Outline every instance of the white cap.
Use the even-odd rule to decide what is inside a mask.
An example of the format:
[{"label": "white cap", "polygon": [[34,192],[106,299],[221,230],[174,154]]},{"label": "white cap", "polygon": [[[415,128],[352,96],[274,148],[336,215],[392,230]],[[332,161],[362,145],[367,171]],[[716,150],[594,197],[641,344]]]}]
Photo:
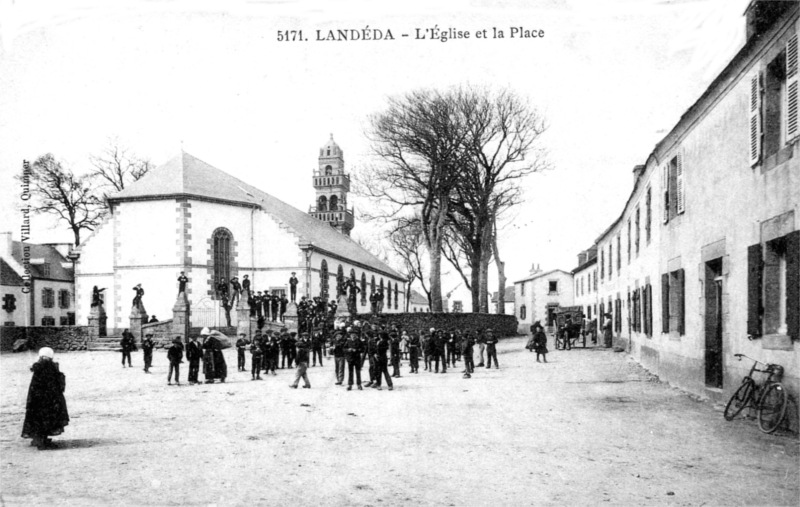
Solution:
[{"label": "white cap", "polygon": [[209,335],[211,332],[209,328],[208,327],[204,327],[201,331],[200,334],[203,336]]},{"label": "white cap", "polygon": [[40,358],[45,357],[52,359],[53,359],[54,355],[54,352],[52,348],[48,347],[42,347],[39,351],[39,356]]}]

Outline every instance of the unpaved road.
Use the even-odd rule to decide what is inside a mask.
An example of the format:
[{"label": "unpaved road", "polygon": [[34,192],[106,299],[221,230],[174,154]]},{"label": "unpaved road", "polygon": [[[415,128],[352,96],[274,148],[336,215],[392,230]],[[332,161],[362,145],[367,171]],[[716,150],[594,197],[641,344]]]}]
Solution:
[{"label": "unpaved road", "polygon": [[309,370],[313,389],[288,389],[294,371],[283,370],[261,382],[251,382],[249,373],[237,373],[234,350],[226,350],[230,374],[227,384],[171,387],[166,385],[166,352],[157,352],[152,376],[143,374],[139,352],[132,368],[120,368],[118,354],[98,352],[56,354],[67,379],[67,399],[72,420],[55,450],[39,451],[19,437],[34,353],[0,355],[1,414],[0,419],[0,493],[3,505],[268,505],[495,505],[798,505],[800,501],[800,460],[796,435],[761,435],[753,421],[725,422],[718,408],[695,400],[659,382],[621,354],[593,349],[550,353],[548,364],[540,364],[523,348],[524,339],[513,339],[499,344],[501,370],[479,369],[471,380],[461,379],[460,368],[436,375],[423,371],[410,377],[406,365],[394,391],[347,391],[333,384],[333,362]]}]

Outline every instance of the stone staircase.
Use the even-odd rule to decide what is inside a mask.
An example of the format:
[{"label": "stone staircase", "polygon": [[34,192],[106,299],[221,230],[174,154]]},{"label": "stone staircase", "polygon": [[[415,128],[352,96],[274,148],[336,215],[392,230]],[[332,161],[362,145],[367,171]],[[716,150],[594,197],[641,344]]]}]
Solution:
[{"label": "stone staircase", "polygon": [[99,337],[94,339],[89,342],[87,347],[89,351],[107,351],[120,352],[121,350],[120,346],[121,336],[108,336],[106,337]]}]

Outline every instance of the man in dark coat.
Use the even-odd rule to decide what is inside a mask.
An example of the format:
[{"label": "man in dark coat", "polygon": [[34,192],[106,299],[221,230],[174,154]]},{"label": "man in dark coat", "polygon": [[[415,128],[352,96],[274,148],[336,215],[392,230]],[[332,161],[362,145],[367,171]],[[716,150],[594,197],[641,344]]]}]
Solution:
[{"label": "man in dark coat", "polygon": [[254,305],[256,313],[258,319],[261,319],[263,315],[263,297],[261,291],[257,291],[256,295],[253,298]]},{"label": "man in dark coat", "polygon": [[292,272],[289,280],[290,292],[290,298],[292,302],[296,302],[296,298],[297,290],[298,280],[295,275],[297,273]]},{"label": "man in dark coat", "polygon": [[462,351],[465,365],[464,376],[463,378],[471,378],[471,375],[474,371],[473,349],[475,342],[474,335],[470,330],[462,341]]},{"label": "man in dark coat", "polygon": [[294,383],[289,386],[293,388],[297,388],[301,377],[304,381],[304,388],[310,388],[311,386],[308,377],[307,372],[309,356],[309,350],[311,345],[307,332],[302,333],[297,345],[297,358],[296,362],[297,366],[296,377]]},{"label": "man in dark coat", "polygon": [[230,299],[231,303],[231,306],[235,306],[239,301],[242,287],[238,279],[235,275],[231,280],[232,295]]},{"label": "man in dark coat", "polygon": [[183,361],[183,346],[180,337],[176,337],[173,341],[173,345],[168,350],[167,356],[169,362],[168,385],[171,385],[171,381],[173,370],[175,374],[176,385],[180,385],[179,375],[180,373],[180,365]]},{"label": "man in dark coat", "polygon": [[362,390],[361,380],[362,343],[357,333],[351,327],[348,331],[348,336],[345,343],[345,355],[348,366],[349,375],[348,376],[348,391],[352,390],[354,379],[354,372],[356,377],[356,382],[359,390]]},{"label": "man in dark coat", "polygon": [[288,305],[289,301],[284,294],[283,296],[282,294],[280,301],[280,320],[281,322],[285,322],[285,318],[284,316],[287,310]]},{"label": "man in dark coat", "polygon": [[64,395],[65,387],[65,375],[59,371],[58,363],[53,361],[54,353],[50,347],[43,347],[39,352],[39,360],[30,368],[33,373],[28,392],[25,415],[21,438],[31,438],[34,446],[41,450],[53,447],[52,443],[48,437],[62,434],[65,426],[70,422]]},{"label": "man in dark coat", "polygon": [[274,322],[278,320],[278,315],[280,307],[280,297],[276,292],[270,297],[271,320]]},{"label": "man in dark coat", "polygon": [[152,355],[155,344],[152,338],[154,336],[151,334],[146,334],[145,338],[142,342],[141,346],[143,351],[144,369],[145,373],[150,373],[149,370],[152,364]]},{"label": "man in dark coat", "polygon": [[410,373],[414,373],[418,374],[419,359],[420,349],[420,341],[418,333],[415,332],[410,335],[408,345],[409,349]]},{"label": "man in dark coat", "polygon": [[496,345],[498,342],[498,340],[491,328],[486,330],[486,338],[485,338],[487,357],[487,369],[491,369],[492,359],[494,359],[495,367],[499,369],[497,358]]},{"label": "man in dark coat", "polygon": [[188,281],[188,277],[186,277],[184,271],[181,271],[179,276],[177,280],[179,285],[178,290],[178,294],[187,292],[186,291],[186,289]]},{"label": "man in dark coat", "polygon": [[388,362],[387,353],[391,347],[390,338],[387,332],[382,331],[377,342],[375,362],[376,376],[376,380],[372,387],[378,390],[382,389],[381,385],[382,377],[384,376],[389,390],[393,390],[393,386],[391,378],[388,371]]},{"label": "man in dark coat", "polygon": [[136,350],[136,347],[134,337],[132,333],[130,333],[128,329],[123,330],[122,338],[120,343],[122,354],[122,365],[124,368],[126,357],[128,361],[128,366],[131,367],[131,352]]},{"label": "man in dark coat", "polygon": [[323,366],[322,356],[322,352],[324,343],[322,332],[318,330],[315,332],[311,342],[312,352],[312,366],[316,367],[317,357],[319,360],[320,366]]},{"label": "man in dark coat", "polygon": [[198,377],[199,375],[199,367],[201,359],[203,356],[203,352],[201,344],[197,340],[197,336],[193,336],[187,346],[186,353],[186,357],[189,362],[188,380],[189,384],[195,384],[199,383]]},{"label": "man in dark coat", "polygon": [[392,367],[392,377],[397,378],[401,377],[400,370],[400,338],[395,329],[390,335],[390,355]]},{"label": "man in dark coat", "polygon": [[228,298],[228,284],[224,278],[220,278],[218,283],[216,287],[217,293],[217,297],[221,299],[222,298]]},{"label": "man in dark coat", "polygon": [[247,335],[245,333],[241,333],[236,343],[237,353],[237,367],[238,371],[246,371],[245,362],[245,353],[247,348],[248,342],[246,338]]}]

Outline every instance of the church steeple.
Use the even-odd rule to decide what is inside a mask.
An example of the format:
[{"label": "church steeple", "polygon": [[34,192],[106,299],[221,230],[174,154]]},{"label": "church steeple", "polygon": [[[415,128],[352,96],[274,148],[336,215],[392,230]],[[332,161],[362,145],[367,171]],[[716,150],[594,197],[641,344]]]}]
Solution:
[{"label": "church steeple", "polygon": [[313,184],[316,191],[316,205],[311,207],[309,211],[311,215],[322,221],[327,222],[341,233],[349,236],[354,224],[353,210],[347,207],[348,193],[350,189],[350,176],[344,172],[344,164],[343,153],[331,134],[330,139],[320,150],[318,161],[318,168],[313,175]]}]

